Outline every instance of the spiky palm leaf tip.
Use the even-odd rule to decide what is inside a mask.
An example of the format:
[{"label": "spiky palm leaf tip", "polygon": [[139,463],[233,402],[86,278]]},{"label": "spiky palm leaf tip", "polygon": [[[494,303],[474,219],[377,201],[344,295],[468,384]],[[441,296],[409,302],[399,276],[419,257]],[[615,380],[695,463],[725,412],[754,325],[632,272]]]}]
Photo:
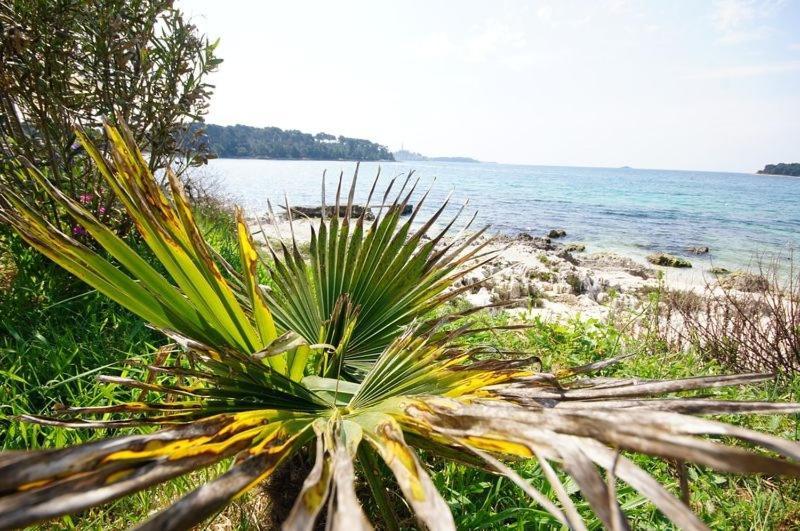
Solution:
[{"label": "spiky palm leaf tip", "polygon": [[[800,444],[697,416],[733,413],[788,413],[800,410],[797,404],[719,401],[675,396],[678,392],[760,382],[769,376],[754,374],[661,381],[591,377],[616,359],[553,374],[537,372],[531,360],[489,360],[481,347],[464,348],[462,339],[475,331],[452,314],[425,322],[424,315],[458,294],[448,288],[483,252],[441,242],[452,223],[430,240],[422,239],[444,209],[414,230],[413,219],[401,223],[400,214],[411,195],[403,192],[368,225],[362,215],[351,228],[350,216],[323,218],[311,241],[310,258],[303,257],[294,241],[269,254],[274,291],[259,284],[260,258],[241,212],[236,213],[242,272],[221,261],[203,238],[177,179],[170,177],[171,198],[158,187],[125,127],[107,127],[113,160],[106,160],[82,134],[84,145],[167,274],[163,274],[32,168],[25,169],[102,246],[114,262],[54,227],[10,189],[1,190],[9,207],[0,213],[33,247],[161,330],[181,348],[160,350],[143,380],[107,376],[105,380],[142,390],[141,401],[96,407],[71,407],[52,417],[25,417],[31,421],[76,427],[160,426],[159,430],[54,450],[0,454],[0,528],[14,528],[84,510],[232,457],[234,462],[227,471],[139,525],[140,529],[184,529],[211,517],[299,452],[310,450],[317,457],[283,529],[312,529],[327,502],[327,521],[333,529],[369,529],[372,525],[363,512],[354,487],[357,468],[376,498],[381,526],[396,527],[378,464],[384,461],[421,525],[431,529],[454,529],[453,518],[414,449],[506,475],[552,516],[554,525],[587,528],[555,469],[570,475],[603,526],[623,530],[628,524],[614,494],[617,479],[634,487],[682,529],[706,528],[689,508],[621,452],[637,452],[743,474],[760,473],[800,476]],[[551,499],[510,469],[507,460],[536,458],[556,498]],[[113,420],[91,420],[94,416],[110,414]],[[352,188],[345,208],[352,207]]]},{"label": "spiky palm leaf tip", "polygon": [[[292,330],[310,342],[336,345],[335,355],[325,358],[321,374],[332,377],[338,374],[352,381],[362,378],[387,346],[410,323],[456,297],[462,290],[449,289],[458,278],[489,261],[493,253],[482,253],[488,242],[470,247],[485,232],[486,226],[465,238],[452,238],[448,244],[439,245],[459,220],[466,204],[432,236],[427,236],[448,207],[449,198],[428,218],[415,225],[428,194],[424,193],[406,220],[402,219],[418,184],[411,171],[403,180],[392,179],[377,206],[377,215],[368,227],[366,219],[380,175],[380,170],[372,183],[366,202],[355,222],[351,221],[358,174],[357,165],[345,205],[341,203],[342,178],[340,174],[331,216],[326,220],[325,182],[323,174],[321,220],[317,229],[311,226],[309,258],[303,258],[295,238],[292,210],[287,200],[285,207],[291,230],[290,246],[280,242],[277,250],[265,239],[273,263],[267,265],[277,289],[265,293],[277,323],[286,329]],[[464,234],[475,219],[474,214],[460,231]],[[396,183],[398,188],[394,201],[387,202]]]}]

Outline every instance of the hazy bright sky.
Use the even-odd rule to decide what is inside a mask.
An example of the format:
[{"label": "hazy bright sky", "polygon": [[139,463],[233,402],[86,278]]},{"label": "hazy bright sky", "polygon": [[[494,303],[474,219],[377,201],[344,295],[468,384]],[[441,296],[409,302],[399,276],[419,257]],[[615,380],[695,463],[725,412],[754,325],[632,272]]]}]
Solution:
[{"label": "hazy bright sky", "polygon": [[211,81],[217,85],[208,122],[280,127],[366,138],[397,149],[401,146],[430,155],[464,155],[490,161],[511,163],[755,171],[766,163],[800,161],[800,0],[568,1],[307,1],[183,0],[178,3],[209,36],[221,38],[219,50],[224,62]]}]

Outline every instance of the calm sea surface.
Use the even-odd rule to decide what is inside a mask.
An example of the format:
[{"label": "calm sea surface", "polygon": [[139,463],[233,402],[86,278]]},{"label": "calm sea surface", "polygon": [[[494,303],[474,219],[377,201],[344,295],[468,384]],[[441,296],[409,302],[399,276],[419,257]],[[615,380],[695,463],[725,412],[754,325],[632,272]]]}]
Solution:
[{"label": "calm sea surface", "polygon": [[[589,251],[610,250],[640,258],[655,250],[687,256],[685,249],[690,246],[709,246],[712,252],[705,258],[689,257],[698,266],[742,267],[750,264],[756,252],[786,253],[800,244],[800,178],[730,173],[653,170],[530,166],[482,163],[401,162],[380,164],[382,176],[377,189],[382,192],[392,177],[414,170],[420,179],[419,189],[424,190],[433,185],[426,210],[430,212],[452,191],[454,206],[469,198],[469,210],[478,212],[478,222],[491,225],[495,232],[514,234],[522,231],[542,236],[552,228],[564,228],[568,234],[566,241],[586,242]],[[344,184],[349,186],[356,163],[336,161],[284,161],[217,159],[200,171],[217,180],[221,190],[252,214],[264,213],[268,199],[282,205],[284,192],[292,205],[319,205],[323,170],[327,170],[327,201],[332,204],[339,172],[344,170]],[[364,202],[379,163],[361,163],[356,200]]]}]

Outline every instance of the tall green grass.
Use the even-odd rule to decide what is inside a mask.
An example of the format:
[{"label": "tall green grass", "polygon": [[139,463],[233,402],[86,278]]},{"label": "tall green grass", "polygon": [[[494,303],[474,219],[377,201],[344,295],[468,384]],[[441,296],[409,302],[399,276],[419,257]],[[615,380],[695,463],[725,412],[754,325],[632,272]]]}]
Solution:
[{"label": "tall green grass", "polygon": [[[96,382],[97,374],[133,370],[122,361],[132,359],[150,359],[154,349],[165,342],[163,335],[147,328],[142,320],[73,277],[27,246],[16,236],[6,235],[0,247],[5,252],[4,263],[8,285],[0,290],[0,449],[58,447],[108,435],[102,431],[65,429],[18,422],[13,417],[24,413],[49,414],[60,405],[97,405],[113,399],[132,399],[115,386]],[[203,230],[222,257],[238,267],[238,250],[233,236],[234,226],[230,213],[221,208],[205,208],[200,211],[199,217]],[[138,251],[148,257],[145,246],[132,241]]]},{"label": "tall green grass", "polygon": [[[16,236],[3,234],[0,238],[0,267],[4,282],[0,284],[0,449],[9,450],[61,447],[116,434],[106,430],[70,429],[20,422],[15,417],[22,414],[50,414],[61,404],[88,406],[133,398],[128,391],[96,381],[95,376],[102,373],[119,374],[132,369],[121,362],[131,359],[151,360],[153,350],[165,342],[164,335],[146,327],[142,320],[87,286],[27,246]],[[65,517],[40,527],[44,529],[123,529],[180,496],[224,471],[226,465],[222,464],[116,501],[99,510],[91,510],[79,518]],[[238,266],[239,255],[233,235],[235,229],[231,214],[223,208],[209,207],[199,210],[199,221],[206,235],[223,258]],[[245,498],[231,508],[239,529],[257,529],[257,520],[244,507],[249,502]],[[147,248],[131,240],[137,250],[147,256]]]}]

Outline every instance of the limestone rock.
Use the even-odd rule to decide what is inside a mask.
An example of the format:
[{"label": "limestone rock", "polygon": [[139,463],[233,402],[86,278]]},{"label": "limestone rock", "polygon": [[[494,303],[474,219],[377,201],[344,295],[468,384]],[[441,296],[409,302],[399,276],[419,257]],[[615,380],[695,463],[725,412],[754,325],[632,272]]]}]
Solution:
[{"label": "limestone rock", "polygon": [[521,244],[532,249],[539,250],[553,250],[555,247],[550,238],[534,236],[528,233],[523,232],[513,236],[502,236],[496,237],[494,241],[501,243]]},{"label": "limestone rock", "polygon": [[565,251],[570,252],[584,252],[586,249],[586,245],[582,243],[568,243],[570,244],[565,244],[564,249]]},{"label": "limestone rock", "polygon": [[603,252],[605,253],[594,253],[585,257],[580,259],[580,266],[587,267],[593,269],[622,271],[630,275],[645,279],[655,278],[656,274],[654,270],[646,267],[629,258],[612,253]]}]

